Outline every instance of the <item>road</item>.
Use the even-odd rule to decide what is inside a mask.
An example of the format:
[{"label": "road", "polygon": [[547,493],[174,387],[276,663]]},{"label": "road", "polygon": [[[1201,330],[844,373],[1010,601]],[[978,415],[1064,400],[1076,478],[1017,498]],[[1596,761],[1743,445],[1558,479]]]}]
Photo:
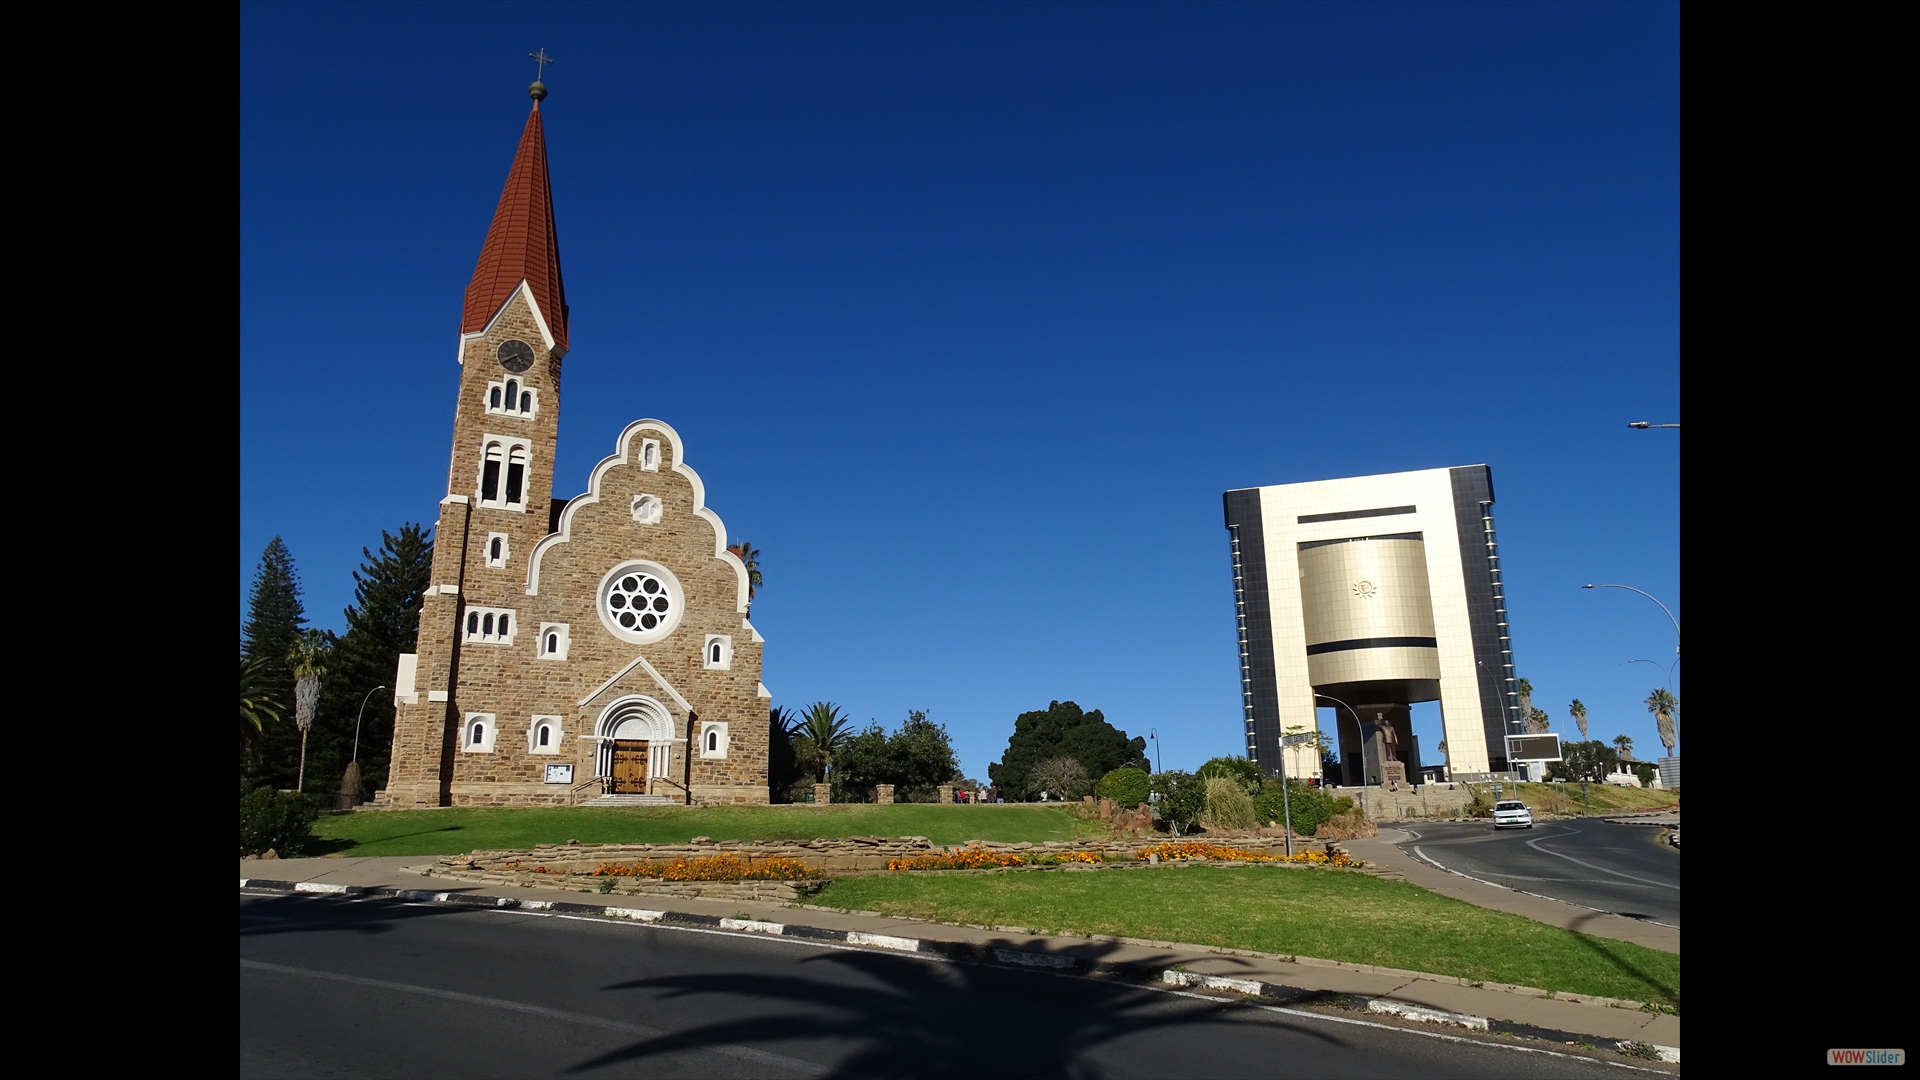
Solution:
[{"label": "road", "polygon": [[1675,926],[1680,926],[1680,853],[1662,841],[1662,830],[1644,825],[1623,825],[1588,819],[1540,822],[1533,828],[1495,832],[1489,824],[1440,824],[1398,827],[1412,838],[1397,845],[1409,854],[1482,880],[1600,910]]},{"label": "road", "polygon": [[241,897],[241,1076],[682,1076],[985,1077],[1360,1076],[1618,1076],[1606,1063],[1054,973],[924,959],[795,941],[622,923],[609,920],[368,900]]}]

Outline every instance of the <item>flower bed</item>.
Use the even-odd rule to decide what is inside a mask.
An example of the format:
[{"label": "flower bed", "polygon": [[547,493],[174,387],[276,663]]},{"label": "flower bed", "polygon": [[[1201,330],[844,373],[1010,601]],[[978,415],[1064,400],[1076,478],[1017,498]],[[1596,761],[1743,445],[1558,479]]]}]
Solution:
[{"label": "flower bed", "polygon": [[1187,841],[1155,845],[1137,849],[1135,859],[1149,861],[1156,856],[1161,861],[1203,860],[1220,861],[1285,862],[1343,867],[1357,865],[1344,851],[1330,855],[1323,852],[1303,851],[1291,856],[1240,849],[1198,841]]},{"label": "flower bed", "polygon": [[[591,872],[593,877],[630,877],[655,879],[672,882],[792,881],[818,879],[825,875],[799,859],[779,856],[750,860],[730,852],[723,852],[710,856],[639,861],[629,864],[605,862]],[[536,865],[531,872],[538,874],[556,873]]]},{"label": "flower bed", "polygon": [[1017,853],[988,851],[976,847],[945,853],[890,859],[887,864],[888,870],[971,870],[1021,866],[1045,866],[1073,863],[1103,864],[1105,860],[1097,853],[1084,851]]}]

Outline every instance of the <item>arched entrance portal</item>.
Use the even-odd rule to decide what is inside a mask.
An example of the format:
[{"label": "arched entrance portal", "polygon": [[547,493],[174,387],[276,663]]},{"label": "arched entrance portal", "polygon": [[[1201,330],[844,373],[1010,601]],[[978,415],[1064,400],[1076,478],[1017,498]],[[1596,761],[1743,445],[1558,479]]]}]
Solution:
[{"label": "arched entrance portal", "polygon": [[672,718],[664,706],[648,697],[633,695],[614,701],[602,712],[596,725],[599,747],[596,774],[610,777],[614,794],[650,794],[652,779],[668,777],[672,744],[681,740],[674,739]]}]

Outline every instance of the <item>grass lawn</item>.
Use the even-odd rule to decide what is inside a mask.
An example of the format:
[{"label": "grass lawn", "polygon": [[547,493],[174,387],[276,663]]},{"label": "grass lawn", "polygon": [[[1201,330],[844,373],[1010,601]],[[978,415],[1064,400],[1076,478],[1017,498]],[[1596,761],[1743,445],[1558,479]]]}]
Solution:
[{"label": "grass lawn", "polygon": [[1676,789],[1629,788],[1590,782],[1586,803],[1582,799],[1578,782],[1563,783],[1524,783],[1511,786],[1518,789],[1517,795],[1535,811],[1568,814],[1611,814],[1674,806],[1681,797]]},{"label": "grass lawn", "polygon": [[1441,896],[1413,885],[1359,874],[1275,868],[1188,868],[1080,873],[1040,872],[857,877],[835,880],[813,903],[971,925],[1016,925],[1075,935],[1102,934],[1311,956],[1490,981],[1678,1006],[1680,957],[1639,946],[1575,933]]},{"label": "grass lawn", "polygon": [[796,840],[859,835],[924,836],[936,844],[957,844],[976,839],[1013,842],[1075,839],[1077,834],[1092,835],[1101,822],[1082,820],[1070,807],[1031,805],[942,806],[926,804],[814,806],[803,804],[753,807],[507,808],[452,808],[412,811],[369,811],[324,815],[313,826],[318,846],[332,854],[356,856],[438,855],[467,853],[475,850],[529,848],[538,843],[683,843],[698,835],[720,840]]}]

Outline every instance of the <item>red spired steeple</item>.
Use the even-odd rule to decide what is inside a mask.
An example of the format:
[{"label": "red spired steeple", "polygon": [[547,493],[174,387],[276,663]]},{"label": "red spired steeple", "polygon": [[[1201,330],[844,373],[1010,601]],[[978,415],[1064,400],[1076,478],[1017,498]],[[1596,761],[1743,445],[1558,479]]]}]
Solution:
[{"label": "red spired steeple", "polygon": [[553,213],[539,99],[546,96],[543,84],[534,83],[535,100],[466,295],[461,328],[463,334],[484,330],[524,280],[554,340],[553,352],[563,355],[568,349],[567,314]]}]

